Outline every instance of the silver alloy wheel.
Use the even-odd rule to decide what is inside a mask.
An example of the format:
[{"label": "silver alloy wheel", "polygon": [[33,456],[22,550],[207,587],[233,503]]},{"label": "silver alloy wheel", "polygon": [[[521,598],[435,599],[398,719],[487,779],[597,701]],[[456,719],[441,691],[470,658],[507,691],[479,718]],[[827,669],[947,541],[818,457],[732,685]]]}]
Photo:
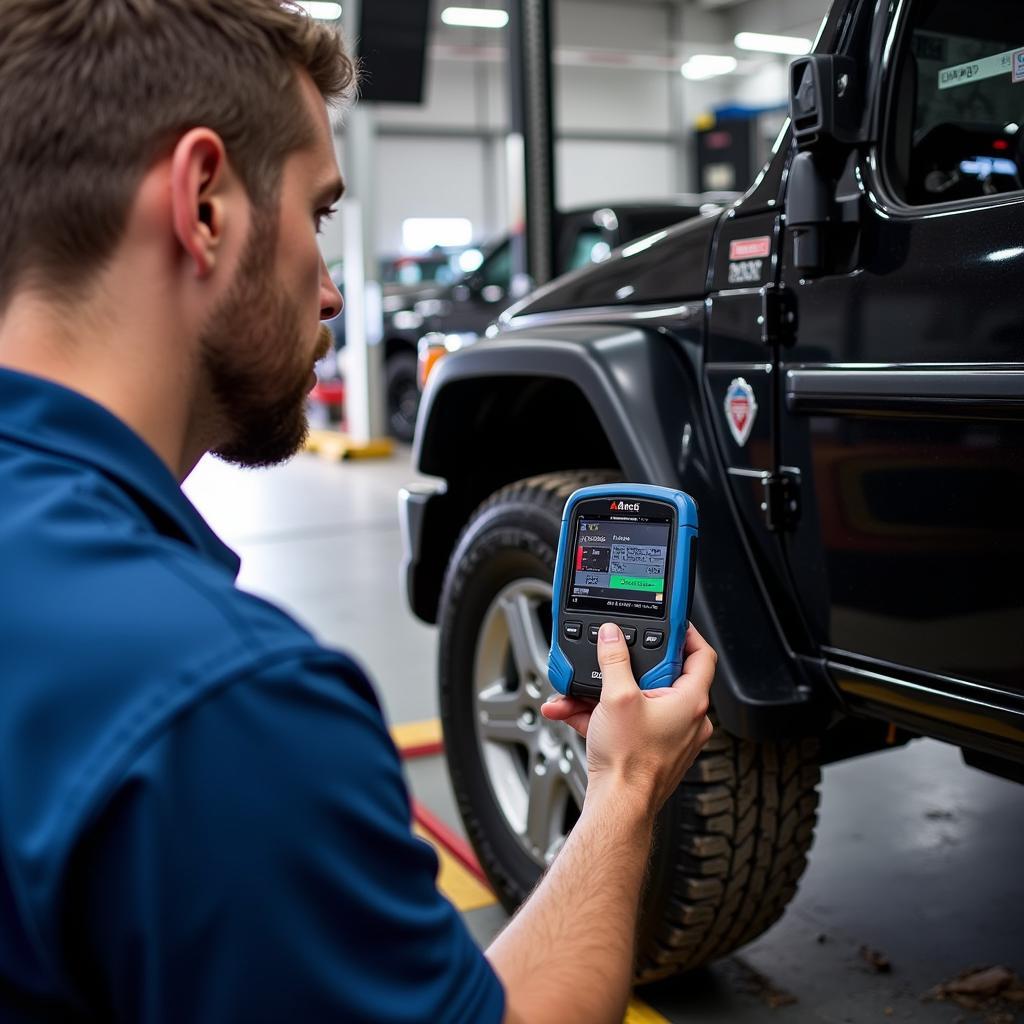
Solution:
[{"label": "silver alloy wheel", "polygon": [[474,666],[474,692],[476,733],[491,790],[502,813],[524,850],[542,867],[550,863],[562,844],[583,803],[587,777],[585,742],[572,728],[543,719],[540,708],[553,691],[547,677],[547,659],[550,640],[540,612],[552,602],[552,584],[538,579],[524,578],[507,585],[497,594],[484,616],[477,644]]}]

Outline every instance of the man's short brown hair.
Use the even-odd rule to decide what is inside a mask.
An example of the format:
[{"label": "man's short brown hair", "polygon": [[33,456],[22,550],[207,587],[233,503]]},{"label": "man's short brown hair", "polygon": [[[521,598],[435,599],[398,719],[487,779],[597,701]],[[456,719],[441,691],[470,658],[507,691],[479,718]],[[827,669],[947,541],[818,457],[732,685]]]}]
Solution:
[{"label": "man's short brown hair", "polygon": [[276,197],[285,156],[312,142],[314,127],[303,106],[296,73],[305,69],[328,102],[341,98],[354,86],[355,70],[336,33],[291,4],[273,0],[1,0],[0,5],[0,313],[16,288],[27,281],[64,296],[81,288],[113,252],[123,233],[133,199],[145,170],[192,127],[208,127],[223,138],[230,162],[255,204],[264,206]]}]

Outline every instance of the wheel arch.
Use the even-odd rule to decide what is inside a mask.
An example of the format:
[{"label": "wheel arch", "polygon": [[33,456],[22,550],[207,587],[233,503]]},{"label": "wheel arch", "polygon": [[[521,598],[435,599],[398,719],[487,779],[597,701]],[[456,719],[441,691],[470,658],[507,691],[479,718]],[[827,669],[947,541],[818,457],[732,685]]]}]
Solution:
[{"label": "wheel arch", "polygon": [[[434,623],[443,576],[460,531],[474,509],[493,492],[514,481],[544,473],[583,468],[616,470],[625,478],[678,485],[678,473],[670,453],[670,438],[682,436],[682,411],[672,388],[684,370],[679,354],[669,340],[638,329],[589,326],[484,342],[446,358],[435,368],[420,404],[413,459],[418,472],[445,480],[445,491],[422,505],[416,524],[415,562],[407,570],[408,596],[413,612],[424,621]],[[660,402],[636,403],[621,391],[628,378],[637,394],[660,394]]]}]

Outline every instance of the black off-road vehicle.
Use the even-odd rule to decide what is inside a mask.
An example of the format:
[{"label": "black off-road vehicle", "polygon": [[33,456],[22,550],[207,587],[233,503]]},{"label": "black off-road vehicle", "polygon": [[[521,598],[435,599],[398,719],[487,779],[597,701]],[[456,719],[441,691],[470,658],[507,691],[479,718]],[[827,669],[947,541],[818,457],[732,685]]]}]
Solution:
[{"label": "black off-road vehicle", "polygon": [[814,833],[820,765],[926,735],[956,744],[969,764],[1021,780],[1024,773],[1024,311],[1024,24],[1018,0],[839,1],[823,26],[814,54],[793,63],[791,115],[770,162],[748,194],[725,213],[650,235],[592,269],[556,281],[507,312],[497,336],[441,363],[425,395],[415,443],[418,469],[444,483],[402,494],[409,603],[421,619],[440,623],[440,695],[451,777],[474,848],[502,900],[511,907],[525,896],[574,823],[586,784],[584,751],[571,734],[542,720],[552,575],[561,506],[581,484],[620,479],[681,487],[698,499],[702,542],[693,619],[721,655],[712,699],[720,729],[662,815],[642,920],[636,974],[646,980],[703,964],[753,939],[777,919],[795,892]]}]

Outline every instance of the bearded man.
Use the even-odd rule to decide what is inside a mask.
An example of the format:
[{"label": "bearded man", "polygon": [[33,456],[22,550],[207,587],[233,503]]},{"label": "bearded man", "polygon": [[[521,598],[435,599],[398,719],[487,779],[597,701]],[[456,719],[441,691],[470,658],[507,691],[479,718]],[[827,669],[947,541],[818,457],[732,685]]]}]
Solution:
[{"label": "bearded man", "polygon": [[352,90],[355,68],[334,33],[279,0],[4,0],[0,16],[0,1020],[8,1024],[60,1021],[225,1022],[599,1021],[621,1019],[628,991],[637,907],[655,814],[711,733],[706,711],[715,655],[692,630],[684,676],[655,700],[636,688],[620,631],[601,637],[605,695],[598,707],[556,700],[544,712],[588,734],[589,788],[580,821],[536,894],[484,955],[436,887],[437,857],[411,833],[409,798],[372,687],[351,657],[325,649],[281,610],[234,587],[238,563],[181,493],[180,483],[206,451],[247,466],[274,464],[296,452],[305,434],[304,400],[328,340],[322,324],[342,307],[318,250],[317,229],[342,191],[326,106]]}]

